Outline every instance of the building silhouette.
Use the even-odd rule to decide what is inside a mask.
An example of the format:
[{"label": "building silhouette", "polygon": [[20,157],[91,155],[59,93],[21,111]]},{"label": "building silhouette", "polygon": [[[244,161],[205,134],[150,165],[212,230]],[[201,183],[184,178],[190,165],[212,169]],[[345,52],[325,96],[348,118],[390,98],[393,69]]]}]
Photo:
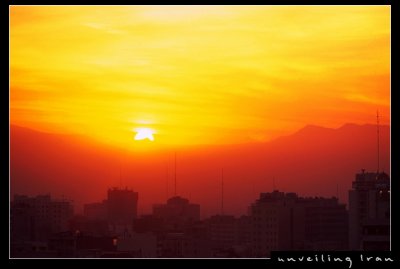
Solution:
[{"label": "building silhouette", "polygon": [[305,243],[304,248],[308,250],[320,251],[339,250],[344,250],[348,248],[348,213],[345,204],[339,204],[337,197],[327,198],[315,197],[313,198],[299,198],[298,203],[303,205],[305,209]]},{"label": "building silhouette", "polygon": [[219,257],[238,257],[249,256],[251,251],[250,245],[251,241],[252,232],[251,218],[244,215],[238,218],[231,215],[215,215],[204,220],[207,230],[207,236],[210,240],[214,256]]},{"label": "building silhouette", "polygon": [[259,198],[249,206],[248,215],[237,217],[225,214],[211,216],[200,221],[200,205],[192,203],[187,199],[177,196],[168,199],[166,203],[153,205],[153,213],[137,217],[138,193],[128,189],[109,188],[105,201],[84,205],[84,215],[73,215],[72,205],[69,201],[51,199],[50,195],[31,197],[16,195],[11,204],[11,249],[12,257],[104,257],[115,258],[150,257],[173,258],[247,257],[268,257],[273,250],[289,251],[304,250],[323,251],[344,250],[348,248],[349,233],[348,228],[350,223],[359,225],[358,249],[373,250],[386,249],[388,243],[389,177],[383,173],[378,176],[365,172],[357,175],[350,197],[351,219],[344,204],[340,204],[337,198],[301,197],[297,194],[274,191],[260,194]]},{"label": "building silhouette", "polygon": [[167,204],[157,204],[153,205],[152,224],[158,229],[157,236],[158,251],[156,255],[159,257],[190,258],[195,257],[211,257],[212,254],[208,239],[201,235],[206,230],[200,219],[200,205],[190,203],[188,199],[178,196],[174,196],[167,200]]},{"label": "building silhouette", "polygon": [[50,195],[39,195],[35,197],[30,197],[23,195],[15,195],[13,200],[10,204],[10,234],[11,244],[10,248],[12,257],[29,256],[36,256],[36,252],[40,252],[44,253],[48,248],[47,243],[50,237],[55,233],[66,231],[69,229],[69,221],[73,215],[73,207],[71,201],[63,199],[52,199]]},{"label": "building silhouette", "polygon": [[347,235],[348,231],[347,220],[347,212],[344,204],[339,204],[337,198],[322,198],[320,197],[308,198],[299,197],[296,193],[284,193],[276,190],[270,193],[261,193],[260,198],[253,203],[250,207],[250,215],[252,223],[252,256],[259,257],[268,257],[271,251],[278,250],[292,251],[299,250],[342,250],[347,249]]},{"label": "building silhouette", "polygon": [[184,227],[192,223],[200,220],[200,204],[195,204],[189,203],[189,200],[179,196],[175,196],[169,199],[168,199],[166,204],[157,204],[153,205],[153,216],[156,218],[162,219],[166,228],[170,230],[180,231],[184,229]]},{"label": "building silhouette", "polygon": [[114,187],[107,190],[107,198],[101,202],[89,203],[84,205],[84,215],[88,221],[106,221],[109,226],[109,230],[115,233],[126,233],[127,231],[132,232],[132,223],[137,217],[138,197],[138,193],[128,188],[122,189]]},{"label": "building silhouette", "polygon": [[158,233],[164,231],[164,222],[162,218],[156,217],[150,214],[146,214],[148,215],[142,215],[138,218],[134,220],[133,225],[133,231],[137,233],[146,233],[151,232]]},{"label": "building silhouette", "polygon": [[180,231],[176,230],[175,231],[167,230],[157,234],[158,250],[157,257],[168,258],[206,258],[213,257],[214,253],[213,245],[208,235],[206,226],[204,221],[195,221],[197,222],[192,222],[188,225],[186,225],[184,229]]},{"label": "building silhouette", "polygon": [[102,236],[87,234],[83,232],[79,231],[65,231],[67,232],[62,232],[52,235],[48,242],[48,248],[55,257],[67,258],[71,258],[75,257],[84,258],[93,257],[97,258],[101,257],[104,253],[111,252],[116,252],[117,240],[114,236]]},{"label": "building silhouette", "polygon": [[84,204],[84,208],[83,213],[84,211],[84,216],[88,218],[90,220],[106,220],[108,219],[108,215],[107,200],[103,200],[102,202],[99,202]]},{"label": "building silhouette", "polygon": [[240,253],[240,257],[250,257],[251,252],[252,234],[252,219],[250,216],[246,215],[242,215],[241,217],[237,218],[236,223],[236,250],[239,255]]},{"label": "building silhouette", "polygon": [[108,190],[107,197],[107,208],[108,220],[112,223],[121,223],[125,224],[127,223],[132,224],[133,220],[137,217],[138,193],[128,189],[112,188]]},{"label": "building silhouette", "polygon": [[352,184],[352,188],[349,192],[349,246],[350,250],[390,250],[390,180],[389,175],[383,172],[377,173],[366,172],[362,169],[361,173],[357,173]]},{"label": "building silhouette", "polygon": [[80,232],[87,235],[100,236],[106,236],[110,235],[109,226],[107,220],[99,219],[88,219],[87,217],[80,215],[76,215],[70,220],[69,225],[69,231],[76,232]]},{"label": "building silhouette", "polygon": [[252,241],[252,255],[256,257],[266,257],[270,256],[270,252],[274,250],[294,250],[303,248],[305,232],[304,208],[297,205],[297,195],[293,193],[285,193],[277,191],[270,193],[261,193],[259,199],[250,206],[250,214],[252,218],[252,228],[253,232]]},{"label": "building silhouette", "polygon": [[214,215],[209,218],[205,221],[207,225],[208,232],[210,239],[213,243],[213,247],[217,250],[224,250],[228,249],[232,247],[236,244],[237,230],[236,223],[237,219],[231,215]]},{"label": "building silhouette", "polygon": [[51,199],[51,195],[39,195],[35,197],[30,197],[23,195],[15,195],[10,207],[11,213],[11,235],[16,239],[39,241],[45,241],[49,236],[52,233],[68,230],[68,222],[73,215],[73,207],[70,201]]},{"label": "building silhouette", "polygon": [[148,258],[157,257],[157,236],[152,233],[133,233],[128,236],[118,237],[116,245],[117,245],[117,251],[130,253],[133,257]]}]

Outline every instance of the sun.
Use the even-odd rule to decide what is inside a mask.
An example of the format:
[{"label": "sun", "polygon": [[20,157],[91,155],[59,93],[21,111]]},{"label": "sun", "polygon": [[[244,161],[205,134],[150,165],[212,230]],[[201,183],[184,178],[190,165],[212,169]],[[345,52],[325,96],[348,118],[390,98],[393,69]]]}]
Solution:
[{"label": "sun", "polygon": [[151,141],[154,141],[154,135],[153,137],[154,131],[152,129],[148,128],[137,128],[136,130],[135,128],[136,134],[134,138],[136,140],[142,140],[147,139]]}]

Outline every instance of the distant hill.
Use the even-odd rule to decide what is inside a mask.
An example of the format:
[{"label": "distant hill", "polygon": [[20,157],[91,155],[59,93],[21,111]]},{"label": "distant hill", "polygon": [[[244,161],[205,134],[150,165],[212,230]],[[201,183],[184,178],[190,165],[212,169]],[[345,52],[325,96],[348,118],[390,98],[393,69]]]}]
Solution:
[{"label": "distant hill", "polygon": [[[340,200],[347,203],[347,194],[356,173],[363,168],[369,171],[377,171],[377,146],[376,125],[367,125],[346,124],[337,129],[333,129],[310,125],[299,130],[291,135],[280,137],[270,142],[223,146],[191,147],[177,150],[177,193],[201,205],[202,216],[218,213],[220,203],[221,170],[224,169],[225,212],[237,214],[246,213],[248,205],[256,199],[260,192],[272,191],[273,186],[282,191],[296,192],[305,196],[336,196],[338,186]],[[83,203],[105,199],[107,187],[123,184],[133,188],[139,192],[139,207],[144,209],[143,213],[149,212],[153,203],[163,202],[173,194],[174,176],[174,154],[172,150],[155,152],[144,154],[126,152],[102,145],[83,137],[43,133],[16,126],[11,126],[10,150],[11,164],[11,193],[37,194],[50,192],[56,196],[64,195],[75,200],[78,212]],[[389,141],[390,126],[380,126],[380,161],[382,170],[389,171],[390,156]]]}]

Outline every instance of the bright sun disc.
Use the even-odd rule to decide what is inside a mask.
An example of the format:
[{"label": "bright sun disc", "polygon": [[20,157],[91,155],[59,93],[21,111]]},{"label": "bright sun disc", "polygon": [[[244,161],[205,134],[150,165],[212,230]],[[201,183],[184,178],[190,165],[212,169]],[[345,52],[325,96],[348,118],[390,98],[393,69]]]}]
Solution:
[{"label": "bright sun disc", "polygon": [[136,140],[140,140],[149,139],[150,141],[154,141],[154,139],[153,135],[154,131],[148,128],[137,128],[136,131],[137,132],[134,138]]}]

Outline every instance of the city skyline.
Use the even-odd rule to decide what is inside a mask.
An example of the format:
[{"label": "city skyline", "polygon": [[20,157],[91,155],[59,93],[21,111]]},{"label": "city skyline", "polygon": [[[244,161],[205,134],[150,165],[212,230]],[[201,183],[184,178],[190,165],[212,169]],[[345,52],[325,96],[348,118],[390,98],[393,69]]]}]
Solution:
[{"label": "city skyline", "polygon": [[10,139],[9,162],[11,249],[15,256],[33,255],[56,257],[268,257],[275,250],[387,250],[390,245],[391,131],[391,6],[280,6],[166,5],[64,6],[9,5],[9,131]]},{"label": "city skyline", "polygon": [[259,193],[259,197],[248,206],[248,212],[238,217],[222,213],[200,219],[200,205],[191,203],[188,199],[177,196],[169,198],[165,204],[155,204],[151,214],[137,216],[138,193],[130,189],[108,188],[106,200],[85,205],[84,215],[74,213],[71,201],[52,199],[50,194],[33,197],[22,195],[15,195],[11,203],[11,257],[38,257],[135,258],[193,258],[222,257],[226,258],[251,257],[270,257],[272,251],[283,251],[310,250],[314,251],[361,250],[368,251],[389,250],[391,245],[390,230],[390,177],[384,172],[377,173],[363,170],[356,174],[352,189],[348,192],[350,205],[348,210],[336,197],[302,197],[294,192],[281,192],[277,190]]},{"label": "city skyline", "polygon": [[[70,198],[64,196],[53,198],[60,201],[68,201],[73,207],[76,214],[85,214],[86,208],[91,206],[96,207],[102,204],[107,200],[95,201],[89,200],[85,203],[81,205],[77,206],[74,205],[74,200]],[[205,216],[199,210],[199,219],[204,220],[202,219],[208,218],[215,215],[234,215],[237,217],[242,215],[246,215],[248,210],[235,214],[227,212],[224,212],[222,208],[219,209],[209,215]],[[132,186],[109,186],[104,193],[116,190],[116,191],[133,192],[136,194],[136,199],[138,199],[139,195]],[[304,196],[305,199],[335,199],[340,202],[348,208],[348,202],[341,201],[337,195],[323,196],[317,194],[313,196]],[[40,193],[28,195],[19,193],[13,195],[19,197],[26,196],[39,197],[48,196],[53,197],[49,191],[44,193]],[[171,199],[182,199],[187,200],[190,202],[194,202],[188,200],[187,197],[177,194],[172,194],[163,202],[167,202]],[[255,199],[256,201],[261,193],[274,192],[280,192],[279,188],[272,187],[270,190],[264,190],[257,194]],[[136,217],[148,215],[151,212],[143,212],[140,208],[133,213]],[[156,202],[152,204],[152,211],[155,207],[163,205],[161,202],[156,203]],[[366,169],[362,169],[356,172],[364,173]],[[294,190],[290,191],[287,191],[287,193],[298,193]],[[370,174],[375,174],[375,172],[366,172]],[[387,175],[383,170],[379,173],[383,173]],[[138,200],[135,203],[137,208]],[[348,193],[349,189],[344,192]],[[224,199],[221,196],[220,199]],[[338,194],[337,189],[336,192]]]},{"label": "city skyline", "polygon": [[[76,201],[78,212],[84,204],[98,200],[104,195],[103,190],[111,186],[120,187],[129,186],[144,194],[139,205],[139,213],[149,213],[153,204],[163,202],[174,195],[175,182],[177,186],[177,194],[203,204],[202,216],[208,216],[221,211],[221,169],[224,169],[224,197],[225,211],[235,215],[241,214],[247,209],[242,206],[257,197],[257,191],[271,191],[275,188],[285,191],[295,191],[305,196],[320,196],[329,197],[339,195],[339,199],[347,204],[347,191],[351,186],[352,175],[363,168],[371,171],[378,170],[376,136],[377,126],[347,124],[338,129],[332,129],[313,126],[308,126],[289,136],[279,138],[275,141],[265,143],[245,144],[238,147],[193,148],[177,151],[173,150],[149,152],[137,158],[136,154],[130,155],[123,151],[116,151],[107,146],[95,151],[89,146],[82,147],[81,141],[68,136],[60,137],[12,126],[11,155],[11,195],[22,192],[32,195],[44,192],[51,192],[61,197],[63,195]],[[389,126],[380,126],[380,170],[390,173]],[[49,158],[56,165],[51,168],[46,164]],[[34,186],[25,179],[33,176]],[[55,157],[55,152],[62,152],[61,157]],[[309,182],[307,186],[301,183],[300,179]],[[65,163],[69,164],[67,172],[60,173],[66,169]],[[40,145],[44,143],[50,146],[46,149]],[[347,159],[346,163],[341,162],[345,155]],[[93,181],[99,187],[93,188]],[[286,169],[289,163],[292,169]],[[23,164],[24,170],[18,169]],[[86,188],[92,189],[88,194]],[[81,155],[82,159],[74,158]],[[313,140],[313,145],[307,144]],[[87,168],[82,170],[82,164]],[[203,192],[209,193],[204,197]]]}]

